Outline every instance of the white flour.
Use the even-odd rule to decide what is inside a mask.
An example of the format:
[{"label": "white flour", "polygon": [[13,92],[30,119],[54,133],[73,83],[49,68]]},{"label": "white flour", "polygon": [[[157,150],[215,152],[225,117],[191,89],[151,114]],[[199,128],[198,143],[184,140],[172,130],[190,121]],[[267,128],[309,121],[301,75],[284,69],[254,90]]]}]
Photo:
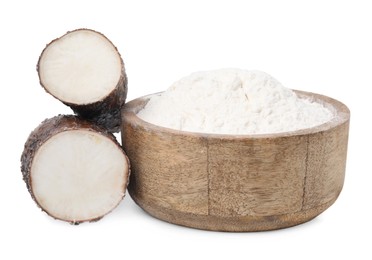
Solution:
[{"label": "white flour", "polygon": [[219,70],[194,73],[176,82],[167,90],[161,94],[152,96],[144,109],[139,112],[138,116],[144,120],[153,124],[179,130],[194,132],[225,134],[255,134],[274,133],[297,130],[312,127],[324,123],[333,117],[333,113],[322,105],[310,100],[298,98],[296,94],[291,90],[282,86],[280,82],[264,72],[233,69],[223,69]]}]

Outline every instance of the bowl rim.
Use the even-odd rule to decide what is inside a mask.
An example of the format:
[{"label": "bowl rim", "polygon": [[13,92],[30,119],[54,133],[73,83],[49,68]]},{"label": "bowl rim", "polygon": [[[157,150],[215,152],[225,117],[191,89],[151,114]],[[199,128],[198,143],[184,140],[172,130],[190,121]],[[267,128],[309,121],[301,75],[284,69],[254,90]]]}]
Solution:
[{"label": "bowl rim", "polygon": [[121,129],[128,123],[134,126],[143,128],[150,132],[167,134],[172,135],[178,135],[194,137],[202,137],[210,139],[224,139],[228,140],[233,139],[233,140],[240,139],[254,139],[277,138],[308,135],[326,131],[350,121],[350,110],[345,104],[333,98],[321,94],[293,89],[294,92],[301,98],[307,98],[323,104],[323,105],[332,110],[334,114],[331,120],[322,124],[313,127],[284,132],[257,134],[226,134],[212,133],[194,132],[174,129],[153,124],[144,120],[137,116],[138,112],[143,109],[151,97],[162,93],[164,92],[159,92],[136,98],[126,103],[121,110],[122,124]]}]

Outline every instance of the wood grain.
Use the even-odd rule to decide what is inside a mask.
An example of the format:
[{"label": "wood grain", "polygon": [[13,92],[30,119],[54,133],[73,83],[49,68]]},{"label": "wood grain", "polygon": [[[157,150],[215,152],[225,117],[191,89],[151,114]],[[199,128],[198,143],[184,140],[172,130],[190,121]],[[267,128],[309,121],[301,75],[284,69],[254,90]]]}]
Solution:
[{"label": "wood grain", "polygon": [[[203,139],[180,135],[170,138],[156,131],[151,131],[141,130],[137,127],[133,128],[129,124],[125,132],[123,140],[124,145],[136,163],[132,167],[132,171],[138,173],[130,179],[130,184],[129,191],[133,194],[137,194],[138,198],[151,204],[155,204],[165,208],[171,208],[183,212],[206,215],[208,214],[208,177],[205,173],[207,168],[206,151]],[[128,144],[129,139],[138,141]]]},{"label": "wood grain", "polygon": [[350,112],[345,105],[331,98],[307,92],[296,91],[298,95],[314,99],[335,111],[335,118],[327,123],[316,127],[287,133],[275,134],[235,136],[184,132],[156,126],[139,119],[135,114],[144,107],[149,97],[140,98],[127,103],[122,111],[122,137],[123,147],[129,157],[132,167],[132,172],[129,188],[129,193],[136,203],[154,217],[176,224],[203,229],[225,231],[257,231],[277,229],[293,226],[311,220],[333,204],[341,191],[344,180]]},{"label": "wood grain", "polygon": [[210,191],[209,195],[210,201],[210,214],[218,216],[266,216],[277,215],[299,211],[302,206],[303,183],[306,165],[305,160],[301,160],[306,156],[307,147],[306,142],[306,136],[292,136],[290,137],[277,138],[273,140],[269,138],[257,139],[233,139],[221,141],[212,139],[209,143],[209,166]]}]

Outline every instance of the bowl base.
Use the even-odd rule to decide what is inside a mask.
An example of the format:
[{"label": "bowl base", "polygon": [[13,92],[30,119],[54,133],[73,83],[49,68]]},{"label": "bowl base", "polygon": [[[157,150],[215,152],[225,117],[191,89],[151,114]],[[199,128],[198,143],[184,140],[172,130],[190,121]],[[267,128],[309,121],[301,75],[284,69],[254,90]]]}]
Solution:
[{"label": "bowl base", "polygon": [[192,228],[214,231],[235,232],[250,232],[265,231],[281,229],[290,227],[305,223],[315,218],[333,204],[337,198],[326,203],[313,208],[287,214],[270,216],[251,216],[229,217],[225,217],[209,215],[202,215],[187,213],[155,205],[148,204],[140,200],[129,190],[129,193],[131,197],[139,207],[152,216],[158,219],[174,224]]}]

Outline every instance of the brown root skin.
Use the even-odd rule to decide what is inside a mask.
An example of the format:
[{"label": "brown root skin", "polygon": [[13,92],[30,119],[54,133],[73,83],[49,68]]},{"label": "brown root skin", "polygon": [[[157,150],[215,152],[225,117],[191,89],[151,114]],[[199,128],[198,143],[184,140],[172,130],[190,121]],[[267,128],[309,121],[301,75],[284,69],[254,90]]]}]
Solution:
[{"label": "brown root skin", "polygon": [[[121,119],[121,109],[125,103],[127,95],[127,77],[123,60],[116,46],[103,34],[94,30],[83,28],[69,31],[62,36],[51,41],[43,50],[39,58],[36,68],[39,78],[39,82],[45,91],[72,109],[76,115],[78,115],[107,129],[111,132],[115,133],[120,131]],[[81,30],[86,30],[94,32],[104,37],[115,49],[120,58],[122,68],[120,78],[115,88],[111,93],[101,100],[90,104],[75,104],[63,101],[48,91],[48,88],[43,83],[40,76],[40,62],[46,49],[52,44],[70,33]]]},{"label": "brown root skin", "polygon": [[104,100],[90,104],[84,105],[76,105],[63,102],[67,105],[70,106],[73,111],[78,115],[103,127],[107,129],[111,132],[119,132],[121,123],[121,109],[125,103],[126,98],[127,94],[127,80],[125,72],[123,70],[121,78],[116,87]]},{"label": "brown root skin", "polygon": [[123,197],[124,199],[126,187],[129,182],[130,170],[130,163],[121,146],[117,141],[114,135],[106,129],[80,117],[72,115],[58,115],[58,116],[44,120],[40,125],[31,132],[24,146],[23,152],[21,156],[21,171],[28,190],[32,198],[40,209],[53,218],[68,222],[72,224],[77,225],[83,222],[94,222],[99,220],[109,213],[109,212],[102,216],[92,219],[81,221],[70,221],[57,218],[41,207],[34,195],[31,183],[32,183],[31,172],[32,162],[35,155],[38,150],[48,139],[57,134],[65,131],[76,130],[86,130],[98,133],[112,140],[124,154],[127,162],[128,168],[127,178],[123,193]]}]

